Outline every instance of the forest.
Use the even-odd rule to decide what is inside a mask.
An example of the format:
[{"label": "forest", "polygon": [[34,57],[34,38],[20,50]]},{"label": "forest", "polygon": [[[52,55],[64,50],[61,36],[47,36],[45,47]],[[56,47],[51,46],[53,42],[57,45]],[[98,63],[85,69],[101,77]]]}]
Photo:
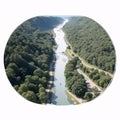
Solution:
[{"label": "forest", "polygon": [[54,17],[36,17],[26,21],[17,28],[10,37],[6,46],[5,51],[4,58],[4,62],[6,73],[10,82],[15,89],[17,91],[25,98],[30,101],[37,103],[47,103],[48,97],[46,93],[47,85],[50,79],[49,71],[50,69],[50,63],[52,62],[54,53],[53,46],[55,45],[54,36],[52,30],[54,27],[61,23],[62,23],[63,19],[62,18]]},{"label": "forest", "polygon": [[86,91],[87,93],[87,85],[85,81],[84,77],[77,72],[76,67],[78,59],[76,58],[73,59],[68,61],[67,65],[66,66],[65,73],[66,81],[66,85],[70,92],[71,92],[77,96],[79,97],[83,97],[85,94]]},{"label": "forest", "polygon": [[69,60],[67,64],[65,69],[66,85],[67,89],[79,98],[81,98],[86,101],[89,101],[97,97],[97,95],[98,97],[100,93],[99,90],[95,87],[94,87],[89,91],[90,88],[89,87],[86,82],[86,80],[82,74],[78,73],[77,69],[80,68],[81,62],[78,57],[74,57],[74,58]]},{"label": "forest", "polygon": [[66,37],[69,43],[71,44],[72,48],[69,46],[70,50],[71,49],[81,57],[87,61],[87,62],[100,68],[111,73],[114,73],[115,69],[115,50],[113,46],[110,38],[104,29],[98,24],[94,21],[86,17],[73,17],[71,18],[70,18],[68,23],[63,27],[64,32],[66,33]]}]

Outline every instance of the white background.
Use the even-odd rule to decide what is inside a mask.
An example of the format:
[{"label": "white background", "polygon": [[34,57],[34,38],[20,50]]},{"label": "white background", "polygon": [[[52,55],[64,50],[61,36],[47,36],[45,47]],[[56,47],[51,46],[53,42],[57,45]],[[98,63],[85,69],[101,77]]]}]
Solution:
[{"label": "white background", "polygon": [[[64,119],[73,120],[77,119],[82,120],[106,120],[104,119],[111,120],[120,120],[120,63],[120,29],[119,31],[120,23],[120,7],[119,0],[42,0],[0,0],[0,120],[38,120],[42,119],[47,120],[57,120],[55,119],[62,120]],[[80,15],[87,16],[93,19],[99,23],[103,26],[110,36],[112,40],[116,50],[117,57],[116,72],[112,83],[102,95],[96,99],[88,103],[72,106],[73,105],[67,106],[62,106],[40,105],[29,102],[23,98],[19,95],[15,91],[11,86],[5,74],[3,60],[5,46],[8,39],[11,34],[16,27],[29,18],[34,17],[41,15]]]}]

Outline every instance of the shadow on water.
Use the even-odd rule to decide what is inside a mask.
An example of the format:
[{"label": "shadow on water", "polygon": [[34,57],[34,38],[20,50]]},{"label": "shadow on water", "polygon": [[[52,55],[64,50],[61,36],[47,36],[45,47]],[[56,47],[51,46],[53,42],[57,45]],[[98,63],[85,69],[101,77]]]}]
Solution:
[{"label": "shadow on water", "polygon": [[55,104],[56,105],[57,104],[56,99],[58,98],[53,92],[52,97],[51,104]]},{"label": "shadow on water", "polygon": [[54,77],[54,81],[58,80],[56,79],[58,78]]}]

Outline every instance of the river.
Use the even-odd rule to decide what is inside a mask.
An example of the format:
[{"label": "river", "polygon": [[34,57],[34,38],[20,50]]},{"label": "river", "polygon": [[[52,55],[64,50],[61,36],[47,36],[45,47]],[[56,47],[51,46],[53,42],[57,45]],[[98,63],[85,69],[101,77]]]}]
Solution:
[{"label": "river", "polygon": [[55,37],[55,41],[57,45],[57,48],[55,52],[56,60],[54,74],[54,84],[53,93],[52,100],[52,104],[63,105],[67,105],[72,104],[72,102],[68,97],[65,90],[66,90],[65,83],[65,79],[64,72],[67,61],[68,63],[68,58],[64,53],[66,49],[67,45],[64,39],[64,35],[65,35],[63,31],[62,32],[62,28],[68,21],[69,20],[65,20],[64,22],[55,28],[54,29]]}]

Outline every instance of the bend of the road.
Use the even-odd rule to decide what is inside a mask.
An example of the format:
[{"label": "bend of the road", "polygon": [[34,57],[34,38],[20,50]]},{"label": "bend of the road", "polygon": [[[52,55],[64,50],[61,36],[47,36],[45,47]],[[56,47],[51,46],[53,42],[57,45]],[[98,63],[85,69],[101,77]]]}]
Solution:
[{"label": "bend of the road", "polygon": [[65,38],[66,42],[70,47],[71,49],[70,50],[71,54],[75,56],[76,57],[78,57],[81,61],[81,62],[85,67],[89,68],[93,69],[91,68],[98,70],[100,72],[104,72],[105,74],[111,76],[109,77],[113,77],[113,74],[110,73],[97,67],[97,66],[92,65],[86,62],[84,59],[74,52],[73,51],[72,45],[70,44],[66,37]]}]

